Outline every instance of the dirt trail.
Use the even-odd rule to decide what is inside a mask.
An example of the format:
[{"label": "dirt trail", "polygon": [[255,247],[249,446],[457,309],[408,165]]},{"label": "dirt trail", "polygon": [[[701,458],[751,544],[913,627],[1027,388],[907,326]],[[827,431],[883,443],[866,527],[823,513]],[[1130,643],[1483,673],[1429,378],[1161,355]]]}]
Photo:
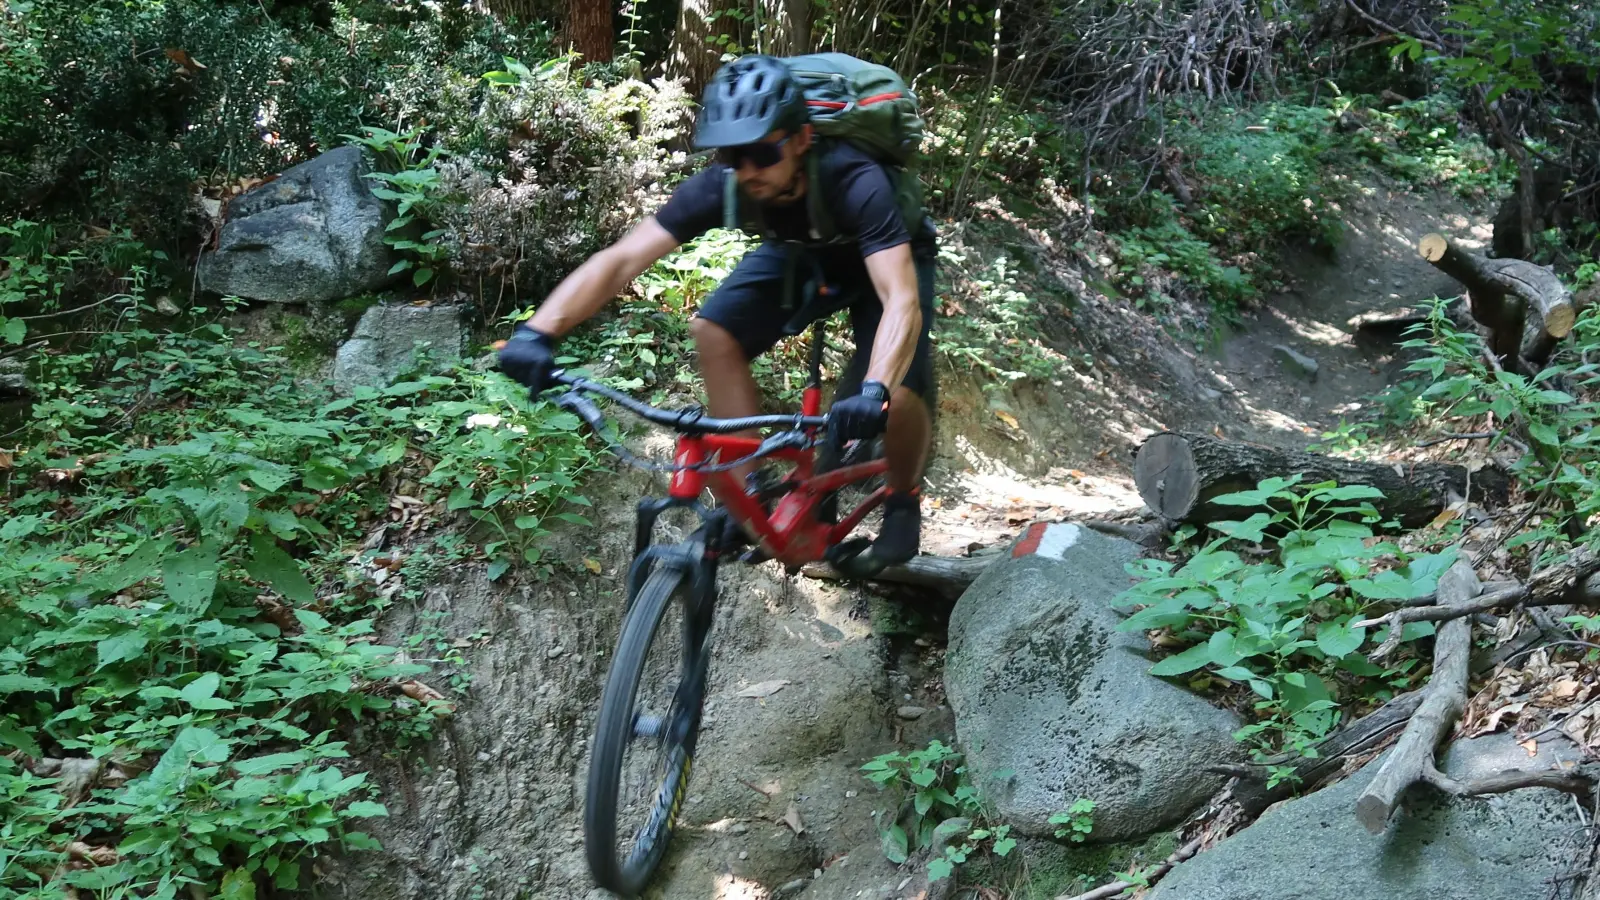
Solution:
[{"label": "dirt trail", "polygon": [[[930,470],[924,551],[949,555],[1007,539],[1028,521],[1097,515],[1139,506],[1129,473],[1137,441],[1160,427],[1191,428],[1275,444],[1304,445],[1395,376],[1392,357],[1354,344],[1346,322],[1359,312],[1408,304],[1449,288],[1411,249],[1425,231],[1444,229],[1470,246],[1488,239],[1482,220],[1442,193],[1404,194],[1373,186],[1344,210],[1350,233],[1336,260],[1302,260],[1294,267],[1294,284],[1208,354],[1179,347],[1139,317],[1088,300],[1078,316],[1118,317],[1117,350],[1130,366],[1099,363],[1075,381],[993,401],[959,378],[945,390],[938,459]],[[859,776],[860,763],[891,749],[910,749],[954,734],[939,675],[940,637],[936,617],[919,631],[904,624],[931,608],[783,573],[771,564],[725,566],[706,725],[676,846],[650,897],[738,900],[800,895],[814,875],[875,840],[874,812],[882,798]],[[324,895],[376,900],[399,896],[461,900],[491,897],[597,898],[583,862],[580,827],[587,741],[618,620],[634,498],[665,485],[627,472],[599,487],[597,528],[569,536],[570,552],[599,559],[603,572],[555,577],[549,584],[506,588],[486,583],[477,568],[461,568],[430,589],[421,608],[392,614],[383,635],[391,641],[418,630],[429,613],[447,612],[443,627],[453,636],[488,635],[467,651],[472,686],[455,719],[428,751],[426,764],[372,761],[392,814],[375,832],[388,850],[325,865]],[[1280,343],[1318,359],[1319,377],[1309,382],[1284,371],[1272,348]],[[736,696],[751,684],[786,682],[764,698]]]}]

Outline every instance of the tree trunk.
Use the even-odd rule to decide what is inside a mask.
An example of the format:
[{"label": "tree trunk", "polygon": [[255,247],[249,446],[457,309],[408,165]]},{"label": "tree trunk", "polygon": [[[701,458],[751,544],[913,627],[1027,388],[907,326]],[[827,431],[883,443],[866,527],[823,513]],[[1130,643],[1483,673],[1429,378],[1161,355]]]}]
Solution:
[{"label": "tree trunk", "polygon": [[1419,528],[1431,522],[1455,497],[1501,502],[1508,488],[1504,473],[1488,468],[1472,473],[1460,466],[1432,463],[1368,463],[1351,461],[1299,451],[1274,449],[1245,443],[1226,441],[1202,434],[1165,432],[1150,437],[1138,450],[1134,481],[1150,510],[1170,520],[1197,524],[1240,517],[1240,508],[1213,504],[1211,500],[1220,495],[1253,489],[1266,478],[1303,475],[1302,484],[1335,481],[1342,485],[1368,485],[1383,491],[1384,497],[1372,502],[1384,519],[1397,518],[1405,528]]},{"label": "tree trunk", "polygon": [[613,28],[613,10],[611,0],[567,0],[567,14],[566,31],[568,42],[581,56],[583,62],[612,62],[615,39]]},{"label": "tree trunk", "polygon": [[[1519,259],[1486,259],[1458,248],[1443,235],[1431,233],[1419,240],[1418,249],[1423,258],[1467,287],[1472,316],[1491,331],[1490,347],[1506,368],[1520,369],[1519,360],[1523,357],[1542,365],[1558,341],[1571,332],[1577,315],[1572,293],[1551,270]],[[1535,319],[1525,344],[1526,318],[1530,313]]]},{"label": "tree trunk", "polygon": [[739,33],[738,22],[732,17],[718,14],[739,8],[732,0],[683,0],[669,50],[667,72],[669,77],[684,78],[687,92],[698,98],[711,77],[720,66],[723,47],[716,39],[721,36],[730,35],[737,39]]},{"label": "tree trunk", "polygon": [[811,52],[811,36],[810,32],[812,3],[808,0],[763,0],[760,4],[761,16],[756,46],[761,52],[777,56],[799,55]]}]

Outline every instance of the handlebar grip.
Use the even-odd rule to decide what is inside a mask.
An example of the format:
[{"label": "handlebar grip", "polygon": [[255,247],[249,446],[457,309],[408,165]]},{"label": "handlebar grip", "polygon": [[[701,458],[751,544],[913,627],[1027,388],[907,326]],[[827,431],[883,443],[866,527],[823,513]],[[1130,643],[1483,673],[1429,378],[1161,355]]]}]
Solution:
[{"label": "handlebar grip", "polygon": [[603,421],[602,413],[596,405],[587,398],[575,392],[569,391],[560,396],[556,401],[558,406],[574,413],[587,424],[593,430],[598,433],[602,431]]}]

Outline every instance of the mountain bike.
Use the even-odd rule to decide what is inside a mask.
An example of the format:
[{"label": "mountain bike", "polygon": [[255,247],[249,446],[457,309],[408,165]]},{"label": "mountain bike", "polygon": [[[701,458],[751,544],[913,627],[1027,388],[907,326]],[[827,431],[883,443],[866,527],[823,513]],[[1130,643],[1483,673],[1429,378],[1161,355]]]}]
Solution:
[{"label": "mountain bike", "polygon": [[[673,462],[668,466],[640,459],[611,438],[612,450],[632,465],[672,473],[667,496],[642,499],[637,508],[635,554],[627,574],[623,622],[603,690],[591,751],[584,819],[586,856],[596,884],[626,897],[638,894],[649,882],[667,850],[686,796],[708,683],[718,563],[752,542],[742,561],[778,560],[792,573],[805,564],[825,560],[848,577],[872,575],[868,539],[849,535],[883,500],[886,468],[879,441],[857,441],[838,449],[826,438],[828,418],[821,410],[821,367],[825,321],[813,325],[809,371],[799,414],[716,420],[695,409],[672,411],[653,407],[601,384],[557,371],[551,381],[568,388],[556,401],[604,437],[604,417],[590,396],[604,397],[648,421],[678,432]],[[686,540],[668,545],[654,540],[658,518],[669,509],[688,509],[699,523]],[[748,488],[734,472],[757,461],[793,464],[782,479]],[[751,430],[772,432],[760,440],[735,434]],[[718,504],[711,508],[700,501],[707,488]],[[841,516],[841,506],[865,496]]]}]

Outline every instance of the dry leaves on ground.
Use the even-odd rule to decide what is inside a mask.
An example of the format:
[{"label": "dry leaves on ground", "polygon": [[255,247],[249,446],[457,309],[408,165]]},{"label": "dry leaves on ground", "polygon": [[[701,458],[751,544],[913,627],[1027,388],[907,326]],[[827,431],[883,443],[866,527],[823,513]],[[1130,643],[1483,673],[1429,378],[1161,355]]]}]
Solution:
[{"label": "dry leaves on ground", "polygon": [[1561,732],[1592,754],[1600,749],[1600,665],[1583,658],[1568,658],[1562,647],[1541,647],[1523,658],[1497,667],[1483,687],[1470,699],[1461,723],[1461,734],[1469,738],[1509,729],[1519,741],[1536,741],[1541,736]]}]

